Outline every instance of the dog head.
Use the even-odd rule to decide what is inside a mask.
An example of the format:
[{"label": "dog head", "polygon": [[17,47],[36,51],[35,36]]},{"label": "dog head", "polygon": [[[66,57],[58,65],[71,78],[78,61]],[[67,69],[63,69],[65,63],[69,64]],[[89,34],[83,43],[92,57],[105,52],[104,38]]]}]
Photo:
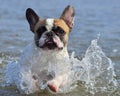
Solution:
[{"label": "dog head", "polygon": [[47,50],[45,49],[50,50],[55,50],[53,49],[61,50],[65,47],[67,46],[69,33],[71,30],[74,24],[74,19],[75,11],[73,7],[69,5],[64,9],[64,10],[62,14],[59,19],[49,19],[51,18],[43,19],[41,18],[30,8],[29,7],[26,11],[26,17],[28,22],[30,26],[30,30],[35,34],[35,42],[36,46],[42,49]]}]

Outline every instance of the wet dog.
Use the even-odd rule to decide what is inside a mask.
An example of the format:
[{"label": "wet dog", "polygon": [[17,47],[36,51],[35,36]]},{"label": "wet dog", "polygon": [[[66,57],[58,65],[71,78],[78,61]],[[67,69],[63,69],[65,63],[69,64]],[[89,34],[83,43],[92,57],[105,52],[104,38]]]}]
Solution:
[{"label": "wet dog", "polygon": [[[6,82],[8,83],[17,85],[17,88],[22,92],[26,94],[29,94],[38,91],[43,88],[42,85],[46,84],[47,87],[54,92],[58,92],[60,87],[68,83],[67,64],[65,64],[65,61],[69,60],[68,49],[67,51],[68,40],[69,34],[74,24],[74,21],[75,11],[73,7],[69,5],[64,10],[61,16],[57,19],[53,18],[49,18],[45,19],[39,17],[33,9],[29,8],[26,11],[26,17],[30,27],[30,29],[34,34],[34,43],[30,44],[23,53],[20,59],[17,63],[14,63],[14,62],[7,65],[6,74]],[[66,72],[62,71],[59,65],[61,64],[56,64],[60,61],[63,61],[62,66],[64,66],[64,70],[66,70]],[[53,70],[48,70],[49,65],[54,66],[55,66],[55,70]],[[54,71],[56,70],[60,71],[59,70],[62,72],[57,73]]]}]

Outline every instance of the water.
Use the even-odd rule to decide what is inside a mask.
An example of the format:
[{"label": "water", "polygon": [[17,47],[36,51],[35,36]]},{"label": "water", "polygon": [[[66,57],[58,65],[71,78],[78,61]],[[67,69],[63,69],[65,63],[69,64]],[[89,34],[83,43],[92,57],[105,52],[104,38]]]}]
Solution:
[{"label": "water", "polygon": [[[118,83],[117,85],[120,86],[120,50],[120,27],[119,29],[120,23],[120,19],[119,21],[120,14],[119,9],[120,11],[120,1],[116,0],[90,0],[92,1],[86,0],[81,0],[77,1],[69,0],[52,1],[46,0],[48,1],[40,0],[42,1],[36,0],[37,1],[20,0],[22,1],[12,0],[10,1],[6,0],[2,1],[2,0],[0,2],[1,3],[0,10],[0,42],[1,40],[0,47],[0,84],[2,85],[4,81],[4,73],[7,62],[19,60],[18,59],[24,48],[27,45],[33,40],[33,36],[32,32],[29,32],[29,27],[27,22],[25,19],[25,10],[29,7],[33,8],[42,17],[59,17],[61,13],[66,5],[70,4],[74,6],[76,10],[76,14],[75,25],[70,35],[69,41],[69,45],[68,47],[69,53],[73,55],[72,52],[75,51],[75,56],[71,56],[73,59],[74,63],[75,62],[73,66],[76,71],[76,78],[80,80],[81,81],[75,82],[77,83],[72,86],[78,85],[76,88],[68,93],[63,93],[56,95],[59,96],[119,96],[120,94],[120,88],[116,86],[116,79]],[[0,95],[7,96],[21,96],[21,95],[18,91],[17,92],[15,87],[8,87],[6,88],[0,87]],[[54,96],[46,91],[35,94],[31,95],[32,96],[48,96],[46,95]],[[93,41],[91,45],[91,40],[96,39],[98,34],[100,34],[99,42]],[[81,67],[77,69],[76,68],[77,64],[81,65]],[[74,57],[80,59],[78,60],[72,57]],[[96,50],[95,53],[91,50]],[[57,6],[55,5],[60,4]],[[80,73],[82,74],[77,74]],[[114,76],[115,78],[112,77]],[[80,77],[82,78],[77,78]]]},{"label": "water", "polygon": [[[85,85],[88,89],[88,91],[94,94],[95,93],[100,91],[104,91],[108,90],[110,91],[111,86],[113,89],[119,86],[118,85],[118,84],[114,77],[115,76],[116,76],[114,72],[114,69],[112,61],[107,57],[106,56],[102,50],[97,44],[97,38],[96,40],[92,40],[91,44],[88,48],[85,54],[85,57],[81,60],[83,61],[79,61],[79,62],[77,65],[78,60],[77,62],[74,62],[75,61],[73,57],[73,63],[74,64],[73,69],[75,65],[77,69],[78,70],[74,69],[74,70],[78,72],[76,72],[78,80],[83,81],[84,81],[86,85]],[[82,71],[79,70],[82,69]],[[111,91],[113,91],[112,89]],[[79,68],[80,67],[82,68]]]}]

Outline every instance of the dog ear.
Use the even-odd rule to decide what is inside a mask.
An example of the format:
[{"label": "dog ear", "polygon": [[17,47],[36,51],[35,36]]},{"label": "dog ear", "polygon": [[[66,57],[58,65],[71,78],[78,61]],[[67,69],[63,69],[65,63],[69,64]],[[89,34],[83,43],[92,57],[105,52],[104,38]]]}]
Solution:
[{"label": "dog ear", "polygon": [[60,18],[64,20],[71,30],[72,26],[73,28],[74,22],[75,11],[74,7],[73,7],[69,5],[64,9],[64,10]]},{"label": "dog ear", "polygon": [[30,8],[29,7],[26,11],[26,17],[28,22],[30,26],[30,29],[33,33],[34,31],[35,24],[39,21],[39,16]]}]

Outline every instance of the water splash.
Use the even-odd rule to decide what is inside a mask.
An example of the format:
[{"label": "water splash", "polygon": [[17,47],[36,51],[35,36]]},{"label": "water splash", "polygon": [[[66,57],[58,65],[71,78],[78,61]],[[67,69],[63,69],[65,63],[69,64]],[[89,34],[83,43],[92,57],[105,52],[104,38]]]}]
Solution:
[{"label": "water splash", "polygon": [[[42,55],[38,52],[38,50],[33,48],[34,51],[28,50],[27,49],[27,53],[25,55],[30,52],[34,52],[33,55],[27,55],[25,59],[25,57],[24,54],[22,59],[24,62],[24,59],[29,61],[30,64],[34,64],[33,65],[29,67],[32,68],[33,66],[37,69],[34,70],[37,71],[41,73],[42,74],[38,74],[38,83],[40,87],[42,90],[46,89],[47,85],[47,81],[51,80],[52,79],[56,76],[58,76],[62,74],[66,74],[66,72],[69,76],[69,78],[67,84],[61,88],[59,90],[60,93],[64,93],[68,92],[72,90],[76,87],[76,82],[80,81],[84,82],[84,86],[86,87],[87,91],[93,94],[100,91],[100,92],[106,91],[104,92],[110,91],[114,91],[117,87],[117,82],[114,78],[115,75],[114,68],[113,64],[110,58],[108,58],[97,43],[98,41],[98,39],[91,41],[91,44],[86,51],[84,58],[81,61],[74,56],[75,54],[74,52],[71,54],[70,59],[66,58],[63,57],[62,59],[58,60],[55,59],[53,62],[49,62],[52,60],[47,60],[44,58],[46,55],[41,58],[38,58]],[[35,66],[35,64],[41,59],[45,61],[45,62],[46,63],[41,66]],[[18,76],[12,76],[15,77],[16,82],[19,81],[17,77]],[[56,58],[54,55],[54,54],[51,53],[52,58]],[[31,78],[28,79],[27,76],[25,73],[26,76],[23,77],[25,77],[29,80],[31,80]],[[48,76],[49,74],[49,78],[47,78],[45,77]],[[36,75],[34,75],[35,77],[36,79]],[[30,48],[32,48],[31,46]],[[14,71],[13,73],[15,73]],[[39,78],[40,76],[40,80]],[[29,83],[28,85],[30,85]],[[46,76],[45,75],[46,73]],[[24,86],[23,87],[24,89]]]},{"label": "water splash", "polygon": [[75,74],[74,73],[75,78],[74,80],[76,79],[77,81],[81,81],[85,82],[85,85],[89,92],[93,93],[94,94],[96,92],[101,91],[105,91],[116,88],[117,84],[117,82],[114,78],[115,74],[113,65],[114,65],[111,60],[112,59],[108,58],[102,50],[97,44],[97,40],[98,42],[97,38],[96,40],[93,40],[92,39],[91,44],[88,48],[83,59],[80,61],[75,58],[74,57],[74,53],[72,53],[71,58],[71,62],[73,67],[72,71],[73,70]]}]

